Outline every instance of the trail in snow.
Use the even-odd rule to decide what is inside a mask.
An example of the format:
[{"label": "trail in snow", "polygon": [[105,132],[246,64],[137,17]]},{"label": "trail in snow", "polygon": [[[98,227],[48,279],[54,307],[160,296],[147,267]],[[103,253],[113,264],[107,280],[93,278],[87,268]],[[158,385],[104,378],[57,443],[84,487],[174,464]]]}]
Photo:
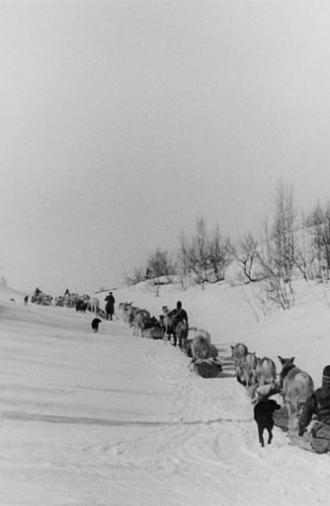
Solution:
[{"label": "trail in snow", "polygon": [[[235,380],[229,358],[229,346],[219,342],[226,375],[222,378],[202,379],[189,370],[189,358],[168,343],[133,337],[130,330],[120,321],[104,322],[100,335],[93,335],[89,329],[90,317],[61,309],[52,313],[51,308],[27,308],[24,314],[28,326],[15,325],[15,313],[12,307],[8,321],[4,304],[0,346],[0,447],[2,458],[0,464],[0,505],[18,505],[151,506],[222,505],[268,506],[274,504],[274,497],[278,506],[313,504],[327,504],[330,491],[328,457],[311,454],[289,444],[286,434],[275,427],[273,444],[262,449],[259,444],[250,401],[242,387]],[[39,312],[42,324],[37,326]],[[63,315],[63,328],[59,331]]]},{"label": "trail in snow", "polygon": [[74,417],[55,415],[45,415],[20,411],[2,411],[1,415],[3,419],[11,420],[34,421],[46,423],[59,424],[79,425],[106,426],[112,427],[113,426],[139,426],[147,428],[150,427],[166,427],[181,426],[221,424],[227,422],[246,422],[248,419],[237,420],[239,419],[220,418],[207,420],[179,421],[168,422],[160,421],[140,421],[110,420],[98,418],[80,417]]}]

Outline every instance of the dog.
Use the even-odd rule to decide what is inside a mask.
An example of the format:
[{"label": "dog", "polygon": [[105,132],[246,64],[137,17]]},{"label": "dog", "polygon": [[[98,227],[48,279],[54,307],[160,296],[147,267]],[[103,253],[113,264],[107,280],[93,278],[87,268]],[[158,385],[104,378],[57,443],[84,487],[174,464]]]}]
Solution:
[{"label": "dog", "polygon": [[98,318],[94,318],[91,323],[91,326],[94,332],[97,333],[99,329],[99,324],[100,324],[102,320]]},{"label": "dog", "polygon": [[273,415],[274,411],[281,408],[281,407],[275,400],[271,399],[267,399],[259,402],[255,405],[254,410],[254,418],[257,424],[258,428],[259,441],[261,446],[264,447],[263,433],[265,429],[268,431],[268,444],[272,444],[271,443],[273,437],[272,430],[274,426]]}]

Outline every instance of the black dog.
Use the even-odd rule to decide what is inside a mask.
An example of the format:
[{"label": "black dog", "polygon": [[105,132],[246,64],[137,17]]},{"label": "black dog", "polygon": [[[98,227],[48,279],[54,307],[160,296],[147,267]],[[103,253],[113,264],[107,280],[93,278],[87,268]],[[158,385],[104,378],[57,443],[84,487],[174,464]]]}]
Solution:
[{"label": "black dog", "polygon": [[272,440],[272,430],[274,426],[273,415],[274,411],[282,407],[274,400],[270,399],[259,401],[254,408],[254,418],[258,426],[258,430],[259,440],[262,447],[264,447],[264,443],[263,434],[265,428],[269,435],[268,440],[268,444],[270,444]]},{"label": "black dog", "polygon": [[91,323],[91,326],[94,332],[97,333],[99,329],[99,324],[100,324],[102,320],[98,318],[94,318]]}]

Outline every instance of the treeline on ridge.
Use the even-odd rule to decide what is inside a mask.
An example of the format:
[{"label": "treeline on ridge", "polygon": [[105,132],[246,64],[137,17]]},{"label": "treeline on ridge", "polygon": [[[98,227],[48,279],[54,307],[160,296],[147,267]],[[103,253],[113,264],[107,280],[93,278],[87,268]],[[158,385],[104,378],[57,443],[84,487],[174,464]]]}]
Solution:
[{"label": "treeline on ridge", "polygon": [[153,278],[155,284],[173,280],[174,275],[180,282],[184,290],[191,283],[202,285],[222,281],[226,276],[226,270],[234,265],[236,269],[235,283],[259,283],[267,300],[287,310],[294,301],[293,279],[300,277],[307,281],[312,280],[327,282],[330,278],[330,201],[323,206],[319,203],[306,215],[298,214],[294,201],[293,189],[280,181],[276,188],[274,207],[274,215],[258,238],[251,231],[234,244],[230,238],[222,236],[218,226],[209,234],[204,218],[197,218],[194,233],[189,237],[182,231],[177,249],[171,253],[158,247],[146,260],[145,265],[134,268],[133,273],[125,276],[126,284],[133,284]]}]

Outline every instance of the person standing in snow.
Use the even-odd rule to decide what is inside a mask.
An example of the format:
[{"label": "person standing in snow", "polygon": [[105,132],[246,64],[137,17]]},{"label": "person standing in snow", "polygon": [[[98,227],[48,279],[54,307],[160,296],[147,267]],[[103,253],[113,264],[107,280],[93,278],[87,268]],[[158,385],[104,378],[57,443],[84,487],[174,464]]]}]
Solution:
[{"label": "person standing in snow", "polygon": [[111,291],[109,293],[104,300],[106,301],[105,310],[107,319],[112,320],[113,315],[114,313],[114,309],[115,299]]},{"label": "person standing in snow", "polygon": [[311,438],[310,442],[313,449],[318,453],[325,453],[330,450],[330,365],[324,366],[322,377],[322,386],[314,391],[314,392],[307,400],[303,407],[299,421],[299,436],[303,437],[308,425],[309,425],[312,420],[312,424],[310,432]]},{"label": "person standing in snow", "polygon": [[187,330],[188,330],[188,317],[187,313],[182,307],[182,302],[180,301],[178,301],[176,305],[176,308],[173,320],[173,324],[172,325],[174,330],[179,321],[184,323]]},{"label": "person standing in snow", "polygon": [[188,316],[186,311],[182,307],[181,301],[178,301],[176,305],[176,309],[172,311],[174,311],[171,328],[173,336],[173,343],[175,347],[178,341],[180,349],[181,348],[186,346],[186,342],[188,335]]},{"label": "person standing in snow", "polygon": [[69,289],[66,289],[64,293],[63,299],[64,303],[65,306],[69,306],[70,298],[70,294]]}]

